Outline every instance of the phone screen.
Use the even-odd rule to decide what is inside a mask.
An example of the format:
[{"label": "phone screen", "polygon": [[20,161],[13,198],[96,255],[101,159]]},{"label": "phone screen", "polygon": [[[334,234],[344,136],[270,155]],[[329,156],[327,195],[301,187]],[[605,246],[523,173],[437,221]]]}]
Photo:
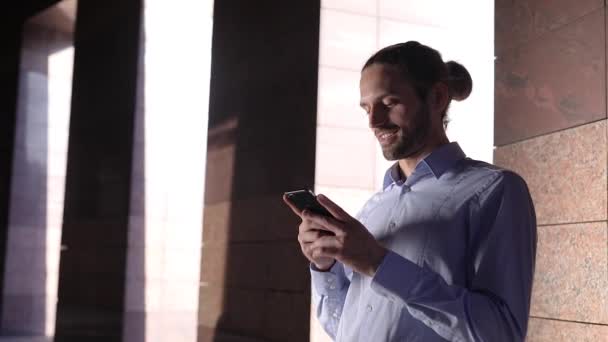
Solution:
[{"label": "phone screen", "polygon": [[310,190],[299,190],[295,191],[285,192],[287,199],[299,209],[302,210],[307,209],[315,213],[322,215],[328,216],[332,216],[317,200],[316,195]]}]

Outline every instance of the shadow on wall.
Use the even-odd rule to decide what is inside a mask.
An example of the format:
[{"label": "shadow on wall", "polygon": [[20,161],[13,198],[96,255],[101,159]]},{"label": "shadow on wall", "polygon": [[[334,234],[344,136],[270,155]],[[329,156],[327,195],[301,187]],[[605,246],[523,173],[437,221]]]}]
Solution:
[{"label": "shadow on wall", "polygon": [[[11,178],[14,150],[14,143],[17,101],[16,100],[18,91],[17,87],[19,74],[19,61],[21,42],[21,24],[17,18],[6,15],[3,18],[4,29],[0,31],[0,38],[3,43],[3,52],[0,56],[0,97],[0,200],[0,307],[3,307],[4,299],[4,282],[6,267],[5,263],[6,259],[9,214]],[[0,325],[0,336],[3,328]],[[0,316],[4,314],[0,310]]]}]

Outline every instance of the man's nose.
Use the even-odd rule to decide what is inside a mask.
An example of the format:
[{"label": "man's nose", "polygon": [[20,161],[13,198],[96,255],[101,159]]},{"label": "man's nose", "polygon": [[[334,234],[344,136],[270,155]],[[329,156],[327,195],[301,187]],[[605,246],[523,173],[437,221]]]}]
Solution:
[{"label": "man's nose", "polygon": [[387,113],[385,109],[380,107],[381,106],[374,106],[370,111],[368,115],[369,127],[373,128],[381,126],[385,124],[387,120]]}]

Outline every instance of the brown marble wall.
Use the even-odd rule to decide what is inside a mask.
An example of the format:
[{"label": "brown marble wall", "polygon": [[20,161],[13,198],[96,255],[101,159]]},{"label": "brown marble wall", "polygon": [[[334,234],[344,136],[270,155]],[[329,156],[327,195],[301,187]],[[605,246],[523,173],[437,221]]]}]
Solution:
[{"label": "brown marble wall", "polygon": [[296,189],[310,188],[314,186],[319,28],[320,1],[290,2],[274,0],[261,3],[242,0],[215,1],[208,141],[199,315],[199,341],[309,341],[309,278],[306,260],[301,254],[296,240],[298,221],[281,200],[283,192]]},{"label": "brown marble wall", "polygon": [[[606,120],[596,122],[500,147],[495,150],[494,161],[497,165],[514,170],[526,179],[534,201],[539,225],[536,267],[532,298],[531,317],[541,318],[530,326],[529,341],[554,341],[553,337],[558,336],[566,337],[579,332],[586,327],[590,329],[583,336],[596,334],[597,327],[579,323],[583,322],[608,325],[608,230],[606,222],[607,182],[607,162]],[[578,325],[569,325],[549,320],[578,322]],[[563,332],[550,332],[549,327],[564,329]]]},{"label": "brown marble wall", "polygon": [[496,17],[495,144],[494,160],[496,164],[516,171],[527,180],[536,208],[538,223],[538,244],[528,341],[601,341],[608,335],[608,244],[607,206],[608,192],[608,149],[606,111],[606,10],[604,1],[595,0],[575,1],[510,1],[496,0],[495,5]]},{"label": "brown marble wall", "polygon": [[[605,57],[604,8],[599,8],[565,25],[555,28],[512,48],[500,48],[499,34],[505,34],[497,24],[497,52],[495,70],[495,145],[499,146],[606,118]],[[518,23],[512,23],[517,28]]]},{"label": "brown marble wall", "polygon": [[566,0],[549,1],[537,0],[495,0],[495,50],[498,55],[502,52],[526,42],[534,40],[547,33],[553,31],[569,24],[584,16],[604,7],[604,0],[580,0],[576,1]]},{"label": "brown marble wall", "polygon": [[593,342],[604,341],[608,333],[608,325],[592,325],[575,322],[560,321],[533,317],[530,321],[527,341],[541,341],[545,342],[565,341],[588,342]]},{"label": "brown marble wall", "polygon": [[607,159],[606,120],[500,147],[495,150],[494,159],[496,164],[505,166],[516,171],[525,178],[529,186],[536,207],[537,221],[541,225],[572,223],[591,221],[606,221],[607,197],[606,171]]},{"label": "brown marble wall", "polygon": [[121,341],[124,313],[125,276],[131,182],[132,152],[141,5],[140,1],[113,0],[104,2],[102,6],[94,2],[79,1],[74,42],[74,64],[72,101],[62,237],[56,331],[55,341]]}]

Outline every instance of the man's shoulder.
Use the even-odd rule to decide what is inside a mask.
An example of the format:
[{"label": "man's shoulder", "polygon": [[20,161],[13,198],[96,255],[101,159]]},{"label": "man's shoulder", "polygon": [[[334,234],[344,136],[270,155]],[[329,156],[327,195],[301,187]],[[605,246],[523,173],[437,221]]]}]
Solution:
[{"label": "man's shoulder", "polygon": [[490,187],[501,186],[522,185],[526,184],[523,178],[519,174],[512,170],[506,168],[482,161],[466,158],[463,162],[460,172],[462,179],[467,179],[469,184],[475,184],[479,191],[482,192]]}]

